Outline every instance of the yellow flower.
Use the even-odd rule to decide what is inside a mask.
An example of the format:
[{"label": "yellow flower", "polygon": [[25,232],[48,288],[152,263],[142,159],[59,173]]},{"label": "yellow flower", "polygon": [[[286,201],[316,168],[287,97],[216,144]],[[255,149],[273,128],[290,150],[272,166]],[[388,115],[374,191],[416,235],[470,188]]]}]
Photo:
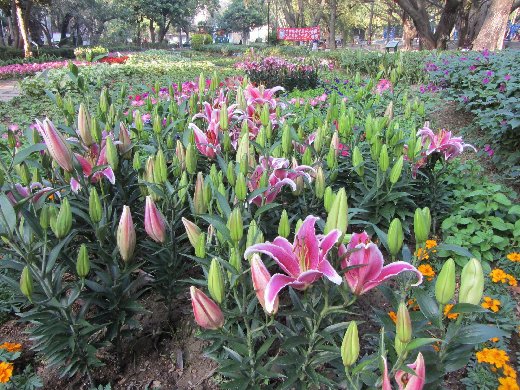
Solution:
[{"label": "yellow flower", "polygon": [[517,281],[515,277],[511,275],[506,273],[502,270],[498,268],[495,268],[490,274],[491,278],[494,283],[507,283],[512,286],[517,286]]},{"label": "yellow flower", "polygon": [[518,390],[520,389],[517,383],[516,379],[515,379],[511,377],[502,377],[498,379],[500,384],[497,390]]},{"label": "yellow flower", "polygon": [[411,310],[416,311],[420,310],[420,309],[414,298],[407,300],[407,304]]},{"label": "yellow flower", "polygon": [[507,364],[505,364],[503,368],[504,375],[515,379],[517,378],[517,374],[515,370],[511,365]]},{"label": "yellow flower", "polygon": [[499,338],[498,337],[494,337],[488,340],[492,342],[493,342],[495,343],[499,341]]},{"label": "yellow flower", "polygon": [[450,312],[454,305],[452,304],[446,304],[444,308],[444,316],[448,318],[449,319],[457,319],[459,313],[452,313]]},{"label": "yellow flower", "polygon": [[437,246],[437,241],[435,240],[427,240],[426,243],[426,249],[431,249]]},{"label": "yellow flower", "polygon": [[12,363],[4,362],[0,362],[0,383],[7,383],[10,379],[12,375],[13,371],[13,367],[14,367]]},{"label": "yellow flower", "polygon": [[418,267],[419,272],[429,281],[433,280],[433,279],[435,276],[435,272],[431,266],[432,265],[427,264],[423,264]]},{"label": "yellow flower", "polygon": [[397,320],[397,316],[395,312],[394,311],[390,311],[388,314],[388,315],[392,320],[394,323],[395,324]]},{"label": "yellow flower", "polygon": [[499,300],[490,298],[492,297],[484,297],[484,302],[480,305],[484,308],[489,309],[494,312],[496,313],[499,309],[501,304]]},{"label": "yellow flower", "polygon": [[511,287],[512,286],[516,287],[517,285],[517,281],[512,275],[506,274],[506,279],[507,277],[508,283]]},{"label": "yellow flower", "polygon": [[428,260],[429,259],[429,255],[427,251],[426,250],[422,248],[418,248],[415,254],[415,255],[420,261],[424,260]]},{"label": "yellow flower", "polygon": [[0,349],[5,349],[9,352],[17,352],[21,351],[22,347],[22,345],[21,344],[6,342],[4,342],[4,343],[0,345]]},{"label": "yellow flower", "polygon": [[509,361],[509,357],[505,351],[495,348],[485,348],[481,351],[478,351],[476,354],[477,361],[480,363],[488,363],[495,366],[499,368],[503,367]]},{"label": "yellow flower", "polygon": [[507,255],[507,259],[508,259],[513,262],[520,262],[520,253],[518,252],[512,252]]}]

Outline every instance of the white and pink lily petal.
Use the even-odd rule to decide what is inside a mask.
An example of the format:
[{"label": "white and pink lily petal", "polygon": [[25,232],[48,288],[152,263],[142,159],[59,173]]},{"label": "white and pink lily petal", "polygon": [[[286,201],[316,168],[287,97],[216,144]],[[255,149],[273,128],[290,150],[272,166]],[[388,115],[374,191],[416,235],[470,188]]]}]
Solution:
[{"label": "white and pink lily petal", "polygon": [[251,246],[244,253],[245,257],[254,253],[260,253],[265,254],[272,258],[285,273],[285,275],[280,273],[273,275],[266,287],[265,294],[266,311],[272,311],[276,299],[283,288],[290,286],[296,289],[303,290],[324,276],[335,284],[341,284],[342,279],[326,258],[329,251],[340,238],[341,232],[335,229],[324,236],[315,234],[315,224],[318,218],[311,215],[307,217],[298,231],[292,244],[286,239],[282,237],[276,237],[273,241]]}]

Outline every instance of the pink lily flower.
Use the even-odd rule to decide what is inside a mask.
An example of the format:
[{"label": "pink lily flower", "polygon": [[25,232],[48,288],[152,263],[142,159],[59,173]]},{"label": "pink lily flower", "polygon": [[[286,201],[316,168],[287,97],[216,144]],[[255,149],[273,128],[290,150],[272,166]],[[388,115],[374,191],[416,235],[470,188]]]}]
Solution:
[{"label": "pink lily flower", "polygon": [[454,158],[462,153],[465,147],[470,148],[477,152],[476,148],[469,144],[464,143],[461,137],[452,137],[452,132],[442,128],[436,135],[429,127],[429,122],[426,122],[423,128],[418,131],[417,135],[422,137],[422,145],[429,145],[426,154],[429,155],[435,152],[443,153],[446,161]]},{"label": "pink lily flower", "polygon": [[375,92],[380,95],[387,90],[393,91],[393,89],[391,81],[386,79],[380,79],[378,83],[375,88]]},{"label": "pink lily flower", "polygon": [[425,368],[425,364],[424,359],[421,353],[419,352],[416,359],[414,363],[407,366],[414,371],[415,375],[411,375],[408,373],[401,370],[397,371],[395,378],[396,381],[400,390],[422,390],[424,387],[426,377]]},{"label": "pink lily flower", "polygon": [[304,290],[319,279],[325,276],[332,282],[339,285],[342,279],[326,258],[329,251],[341,236],[341,232],[335,228],[325,236],[315,234],[315,223],[318,218],[313,216],[308,216],[296,234],[293,245],[282,237],[276,237],[273,241],[254,245],[246,249],[243,257],[256,253],[262,253],[271,257],[287,275],[278,273],[272,276],[265,288],[265,310],[269,313],[274,311],[276,300],[280,291],[285,287],[290,286],[299,290]]},{"label": "pink lily flower", "polygon": [[265,204],[272,203],[281,190],[282,186],[290,186],[294,192],[297,188],[295,181],[298,177],[302,176],[310,181],[311,177],[306,171],[314,171],[312,167],[301,165],[290,168],[290,162],[284,158],[277,158],[270,156],[267,158],[261,155],[258,166],[255,169],[250,178],[248,185],[251,192],[259,188],[261,179],[265,171],[269,172],[268,188],[264,193],[253,198],[251,202],[258,206],[262,206],[262,199],[265,199]]},{"label": "pink lily flower", "polygon": [[259,254],[255,254],[251,259],[251,275],[254,289],[259,302],[264,309],[268,314],[275,314],[278,310],[278,305],[279,303],[278,296],[275,300],[274,304],[274,308],[272,312],[268,312],[266,308],[265,301],[265,291],[268,284],[271,278],[271,275],[258,255]]},{"label": "pink lily flower", "polygon": [[215,330],[223,327],[225,320],[222,312],[218,305],[200,290],[191,285],[190,290],[193,311],[196,323],[203,328]]},{"label": "pink lily flower", "polygon": [[61,133],[56,128],[52,122],[47,117],[43,122],[43,123],[36,119],[36,127],[38,131],[43,138],[50,155],[66,172],[73,172],[73,155],[66,141]]},{"label": "pink lily flower", "polygon": [[[104,176],[111,184],[115,184],[115,175],[111,167],[107,167],[92,174],[94,167],[106,165],[108,164],[105,152],[106,151],[104,145],[99,152],[99,145],[95,144],[90,147],[90,148],[85,157],[75,153],[75,156],[79,163],[82,169],[83,175],[90,178],[91,183],[98,183]],[[76,193],[81,189],[81,186],[76,178],[72,178],[70,182],[72,191]]]},{"label": "pink lily flower", "polygon": [[381,356],[383,363],[384,368],[383,369],[383,375],[382,390],[392,390],[391,382],[389,376],[388,371],[388,367],[387,360],[385,356]]},{"label": "pink lily flower", "polygon": [[295,149],[297,151],[302,154],[304,154],[306,150],[314,141],[316,137],[316,132],[312,132],[303,143],[298,143],[295,141],[292,142]]},{"label": "pink lily flower", "polygon": [[193,130],[194,134],[195,142],[196,146],[200,153],[211,159],[216,158],[216,154],[220,152],[221,148],[218,138],[218,128],[208,129],[209,130],[205,133],[196,125],[194,123],[190,123],[188,127],[189,129]]},{"label": "pink lily flower", "polygon": [[399,261],[383,266],[384,262],[383,255],[377,246],[371,242],[369,237],[365,231],[361,233],[354,233],[347,247],[341,245],[338,253],[342,261],[342,268],[362,265],[364,266],[351,269],[346,272],[345,278],[352,292],[356,295],[361,295],[383,283],[384,281],[405,271],[410,271],[415,272],[418,278],[418,282],[412,286],[419,286],[422,282],[422,274],[412,265],[403,261]]},{"label": "pink lily flower", "polygon": [[251,83],[244,89],[244,94],[246,101],[248,105],[262,105],[268,102],[272,109],[276,108],[277,102],[275,96],[276,92],[285,90],[283,87],[279,86],[267,89],[262,85],[259,87],[254,87]]},{"label": "pink lily flower", "polygon": [[[35,182],[26,187],[19,183],[15,183],[15,187],[17,194],[17,196],[11,191],[6,194],[9,200],[12,205],[16,205],[18,203],[16,198],[27,198],[32,195],[31,202],[36,202],[43,196],[47,196],[48,193],[53,191],[53,188],[49,187],[44,187],[40,182]],[[59,195],[59,192],[56,193]]]}]

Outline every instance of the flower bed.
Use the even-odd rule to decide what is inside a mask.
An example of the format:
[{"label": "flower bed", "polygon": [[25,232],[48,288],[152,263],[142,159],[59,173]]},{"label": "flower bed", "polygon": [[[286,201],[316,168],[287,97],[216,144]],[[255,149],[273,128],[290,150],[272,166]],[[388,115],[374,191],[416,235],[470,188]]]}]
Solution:
[{"label": "flower bed", "polygon": [[[8,65],[0,67],[0,79],[21,78],[40,72],[51,69],[55,69],[67,67],[70,61],[51,61],[53,62],[35,63],[29,63]],[[88,65],[88,63],[80,61],[73,61],[74,64],[78,66],[83,66]]]}]

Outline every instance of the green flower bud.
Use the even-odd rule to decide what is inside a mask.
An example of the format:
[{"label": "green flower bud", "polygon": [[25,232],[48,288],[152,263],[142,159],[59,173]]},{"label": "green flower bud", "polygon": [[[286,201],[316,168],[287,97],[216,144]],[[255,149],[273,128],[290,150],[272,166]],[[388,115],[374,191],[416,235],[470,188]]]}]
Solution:
[{"label": "green flower bud", "polygon": [[29,269],[26,265],[22,271],[20,279],[20,289],[23,295],[26,296],[32,303],[33,284],[32,277]]},{"label": "green flower bud", "polygon": [[89,201],[89,214],[90,218],[93,223],[97,223],[101,221],[102,217],[102,207],[97,191],[95,187],[90,188]]},{"label": "green flower bud", "polygon": [[185,202],[188,189],[188,180],[186,171],[185,170],[182,174],[181,179],[179,182],[178,195],[181,205]]},{"label": "green flower bud", "polygon": [[195,185],[195,189],[193,197],[193,202],[194,210],[196,214],[203,214],[207,211],[206,204],[204,200],[204,180],[202,172],[198,172],[196,181]]},{"label": "green flower bud", "polygon": [[197,151],[194,144],[191,141],[186,149],[186,168],[187,172],[191,175],[196,173],[197,165],[197,157],[198,159]]},{"label": "green flower bud", "polygon": [[110,101],[107,88],[105,87],[103,87],[102,91],[101,91],[99,103],[99,107],[102,113],[106,113],[108,110],[110,103]]},{"label": "green flower bud", "polygon": [[384,144],[381,149],[379,156],[379,167],[384,173],[389,167],[389,159],[387,146],[388,145]]},{"label": "green flower bud", "polygon": [[117,149],[113,142],[112,138],[110,137],[106,137],[106,155],[107,161],[111,168],[115,171],[116,171],[118,167],[119,159]]},{"label": "green flower bud", "polygon": [[358,146],[356,145],[353,150],[352,159],[352,164],[355,171],[360,177],[363,177],[364,173],[364,166],[363,168],[364,161],[363,157],[360,151]]},{"label": "green flower bud", "polygon": [[384,116],[390,120],[393,118],[394,111],[393,106],[393,101],[391,101],[388,105],[385,111]]},{"label": "green flower bud", "polygon": [[199,96],[203,96],[205,92],[206,86],[206,79],[203,73],[201,73],[198,80],[198,88]]},{"label": "green flower bud", "polygon": [[87,276],[90,270],[90,261],[88,255],[87,249],[85,244],[82,244],[79,251],[76,266],[76,271],[79,277],[83,279]]},{"label": "green flower bud", "polygon": [[136,151],[134,155],[132,165],[134,169],[134,170],[138,171],[141,169],[142,165],[141,166],[141,161],[139,153],[139,151]]},{"label": "green flower bud", "polygon": [[289,236],[290,232],[290,224],[287,212],[285,209],[282,212],[279,223],[278,230],[278,235],[286,238]]},{"label": "green flower bud", "polygon": [[399,337],[396,336],[395,339],[395,345],[394,343],[395,350],[398,356],[406,356],[407,354],[406,347],[406,343],[401,342],[399,338]]},{"label": "green flower bud", "polygon": [[242,260],[241,262],[242,257],[240,256],[240,252],[239,250],[235,248],[231,248],[230,253],[230,263],[237,271],[241,272],[242,270]]},{"label": "green flower bud", "polygon": [[454,260],[450,258],[444,264],[437,278],[435,286],[435,296],[438,302],[443,305],[448,303],[453,298],[455,291],[456,281],[455,268],[455,264]]},{"label": "green flower bud", "polygon": [[244,175],[241,171],[236,179],[235,190],[235,194],[238,200],[243,201],[246,199],[247,195],[247,191],[246,180]]},{"label": "green flower bud", "polygon": [[473,258],[464,266],[461,275],[459,295],[459,303],[467,303],[475,305],[479,304],[483,294],[484,286],[484,277],[482,267],[480,261],[474,258]]},{"label": "green flower bud", "polygon": [[336,195],[333,202],[326,221],[325,229],[324,233],[327,234],[334,229],[340,230],[342,234],[345,234],[348,224],[348,215],[347,217],[348,210],[347,197],[346,193],[345,188],[341,188]]},{"label": "green flower bud", "polygon": [[54,233],[56,237],[60,239],[65,237],[70,231],[72,226],[72,214],[69,202],[66,197],[62,202],[59,212],[56,218],[55,228],[54,229]]},{"label": "green flower bud", "polygon": [[428,238],[430,231],[431,220],[430,213],[429,209],[426,207],[422,209],[416,209],[414,216],[414,230],[416,241],[420,244],[425,243]]},{"label": "green flower bud", "polygon": [[230,235],[233,242],[238,243],[242,239],[243,235],[243,222],[241,213],[240,208],[235,208],[231,213],[228,220],[227,226],[230,232]]},{"label": "green flower bud", "polygon": [[297,233],[302,225],[303,224],[303,220],[301,218],[296,222],[295,229],[295,233]]},{"label": "green flower bud", "polygon": [[284,125],[282,129],[282,149],[284,153],[285,156],[289,156],[292,151],[293,146],[292,143],[292,139],[291,132],[290,128],[288,124],[284,124]]},{"label": "green flower bud", "polygon": [[406,344],[410,342],[412,338],[412,326],[411,321],[408,310],[404,301],[401,301],[399,305],[397,313],[396,330],[396,336],[402,343]]},{"label": "green flower bud", "polygon": [[208,274],[208,289],[212,298],[218,303],[220,304],[223,302],[225,295],[225,291],[224,280],[221,267],[217,259],[213,258],[211,262],[210,267]]},{"label": "green flower bud", "polygon": [[206,253],[205,251],[207,243],[206,242],[206,234],[205,232],[201,232],[196,239],[197,239],[195,247],[195,255],[200,258],[205,258]]},{"label": "green flower bud", "polygon": [[396,184],[399,179],[401,175],[404,161],[404,157],[402,156],[401,155],[394,165],[391,170],[389,178],[391,184]]},{"label": "green flower bud", "polygon": [[236,181],[235,169],[234,165],[232,161],[229,161],[227,168],[226,175],[226,177],[228,181],[231,186],[234,186]]},{"label": "green flower bud", "polygon": [[325,188],[324,195],[324,206],[325,210],[327,213],[330,212],[331,207],[335,197],[335,195],[333,192],[332,188],[329,186]]},{"label": "green flower bud", "polygon": [[348,367],[354,364],[357,360],[359,356],[360,348],[358,332],[358,329],[355,321],[351,321],[346,331],[342,342],[341,351],[341,355],[344,367]]},{"label": "green flower bud", "polygon": [[160,148],[155,157],[154,166],[154,182],[160,184],[165,183],[167,179],[167,174],[168,176],[166,161],[163,151]]},{"label": "green flower bud", "polygon": [[40,225],[43,230],[45,230],[49,228],[50,224],[50,207],[46,205],[41,209],[40,214]]},{"label": "green flower bud", "polygon": [[316,172],[315,185],[315,191],[316,197],[321,200],[324,196],[325,190],[325,179],[323,170],[321,166],[319,166]]},{"label": "green flower bud", "polygon": [[229,126],[229,121],[227,107],[226,103],[224,102],[221,107],[220,112],[219,123],[221,130],[225,132],[228,130]]},{"label": "green flower bud", "polygon": [[404,237],[403,232],[401,221],[396,217],[391,223],[389,227],[387,239],[388,239],[388,245],[391,255],[395,257],[400,251],[403,244]]},{"label": "green flower bud", "polygon": [[260,119],[261,123],[264,127],[268,125],[270,118],[269,105],[268,103],[264,103],[260,115]]}]

